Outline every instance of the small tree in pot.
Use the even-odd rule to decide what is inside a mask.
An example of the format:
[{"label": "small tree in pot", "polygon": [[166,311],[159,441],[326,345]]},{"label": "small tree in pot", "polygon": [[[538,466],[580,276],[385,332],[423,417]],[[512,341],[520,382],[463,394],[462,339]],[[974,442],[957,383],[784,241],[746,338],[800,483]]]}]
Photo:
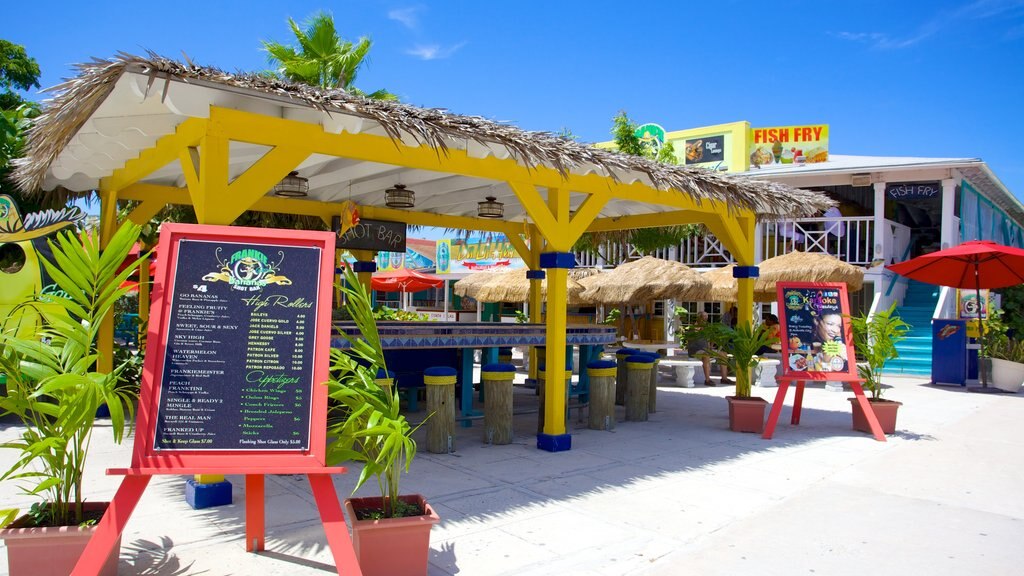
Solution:
[{"label": "small tree in pot", "polygon": [[331,378],[328,384],[330,397],[334,402],[329,419],[328,461],[334,464],[349,461],[361,462],[363,467],[356,484],[356,491],[372,477],[377,481],[380,497],[346,499],[345,505],[353,527],[353,544],[363,573],[369,576],[376,574],[426,574],[430,527],[440,519],[421,495],[401,495],[399,488],[401,474],[408,471],[418,449],[412,435],[416,431],[399,410],[399,396],[395,386],[382,385],[377,377],[380,372],[387,373],[381,342],[367,291],[354,272],[346,268],[345,283],[341,288],[346,300],[345,307],[360,334],[342,333],[350,345],[349,351],[331,349]]},{"label": "small tree in pot", "polygon": [[704,327],[699,333],[713,345],[710,354],[715,357],[717,362],[723,363],[735,374],[736,390],[735,396],[727,397],[729,404],[730,428],[735,431],[763,433],[765,410],[768,402],[760,398],[751,397],[752,379],[759,360],[758,352],[764,347],[770,346],[775,340],[767,326],[741,323],[734,329],[719,323],[714,323]]},{"label": "small tree in pot", "polygon": [[[112,372],[99,372],[96,367],[100,357],[96,343],[103,318],[112,313],[116,301],[132,288],[121,286],[141,262],[135,259],[122,267],[139,233],[139,227],[126,222],[113,237],[106,249],[100,250],[98,234],[60,233],[50,244],[54,259],[41,261],[58,289],[35,295],[18,306],[4,322],[0,335],[0,366],[7,379],[6,394],[0,398],[2,413],[17,415],[24,427],[21,437],[2,446],[19,451],[21,455],[0,479],[19,481],[25,493],[40,498],[27,515],[18,519],[9,530],[0,531],[0,538],[9,539],[9,562],[13,570],[19,541],[38,532],[33,527],[77,526],[93,524],[102,514],[105,505],[98,510],[84,499],[83,479],[98,406],[108,405],[114,441],[120,442],[133,416],[134,389],[118,385],[119,367]],[[60,554],[55,549],[51,555],[29,559],[54,564]],[[3,510],[4,524],[16,517],[16,510]],[[71,559],[71,568],[88,539],[88,533]],[[35,322],[38,327],[26,333],[25,322]]]},{"label": "small tree in pot", "polygon": [[[895,432],[896,413],[901,403],[883,399],[882,373],[885,365],[889,360],[898,358],[897,344],[905,339],[911,327],[894,313],[896,306],[894,302],[888,310],[877,312],[872,315],[864,314],[850,317],[856,351],[858,356],[863,359],[863,363],[858,363],[858,375],[864,379],[864,388],[870,391],[870,401],[884,432],[888,434]],[[854,428],[861,431],[870,432],[867,422],[857,402],[852,399]]]}]

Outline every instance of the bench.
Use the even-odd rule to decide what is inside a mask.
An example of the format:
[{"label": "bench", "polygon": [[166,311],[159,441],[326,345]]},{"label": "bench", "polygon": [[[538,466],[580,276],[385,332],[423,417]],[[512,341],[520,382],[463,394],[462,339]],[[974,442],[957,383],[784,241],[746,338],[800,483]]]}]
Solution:
[{"label": "bench", "polygon": [[777,387],[776,375],[781,362],[781,358],[773,358],[767,355],[765,357],[761,357],[755,370],[755,384],[762,387]]},{"label": "bench", "polygon": [[701,368],[703,364],[700,359],[691,359],[687,357],[677,356],[660,358],[659,366],[664,367],[670,367],[674,369],[676,374],[676,386],[691,388],[695,386],[694,379],[695,370]]}]

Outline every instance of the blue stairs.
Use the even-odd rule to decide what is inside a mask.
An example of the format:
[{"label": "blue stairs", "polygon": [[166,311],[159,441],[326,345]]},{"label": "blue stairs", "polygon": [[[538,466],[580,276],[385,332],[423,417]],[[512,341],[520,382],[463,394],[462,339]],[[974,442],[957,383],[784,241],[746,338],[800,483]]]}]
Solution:
[{"label": "blue stairs", "polygon": [[909,284],[904,299],[904,303],[896,308],[896,314],[912,327],[906,338],[896,346],[899,357],[888,362],[883,373],[919,376],[930,376],[932,361],[932,334],[931,321],[939,295],[940,287],[909,280]]}]

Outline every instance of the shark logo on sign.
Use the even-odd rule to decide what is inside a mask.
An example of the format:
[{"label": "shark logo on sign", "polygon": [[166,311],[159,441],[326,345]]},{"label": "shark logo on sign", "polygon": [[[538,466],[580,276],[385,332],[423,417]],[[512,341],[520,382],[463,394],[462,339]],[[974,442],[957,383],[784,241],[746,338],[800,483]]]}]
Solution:
[{"label": "shark logo on sign", "polygon": [[233,253],[227,261],[220,259],[221,248],[219,246],[216,251],[218,261],[221,266],[220,271],[206,274],[202,277],[204,281],[216,282],[221,281],[229,283],[232,289],[242,291],[253,291],[260,290],[269,284],[276,284],[286,286],[293,284],[290,279],[277,273],[280,269],[284,258],[283,252],[279,252],[280,259],[275,263],[271,263],[266,255],[256,249],[244,249]]}]

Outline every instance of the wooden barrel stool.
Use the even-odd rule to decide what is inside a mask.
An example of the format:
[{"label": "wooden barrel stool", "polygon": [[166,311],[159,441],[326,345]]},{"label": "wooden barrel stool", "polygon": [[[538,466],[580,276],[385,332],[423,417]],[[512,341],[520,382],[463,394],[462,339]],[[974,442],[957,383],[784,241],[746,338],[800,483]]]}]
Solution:
[{"label": "wooden barrel stool", "polygon": [[611,360],[595,360],[587,364],[587,371],[590,382],[590,397],[589,402],[588,425],[589,429],[612,431],[615,426],[615,416],[616,362]]},{"label": "wooden barrel stool", "polygon": [[626,359],[633,355],[642,353],[642,351],[625,347],[616,351],[616,361],[617,365],[615,397],[615,404],[620,405],[624,405],[627,386],[627,372]]},{"label": "wooden barrel stool", "polygon": [[457,379],[457,372],[455,368],[447,367],[431,367],[424,370],[424,382],[426,389],[427,412],[430,415],[426,422],[427,429],[426,436],[427,451],[431,453],[442,454],[455,452],[455,437],[454,433],[455,423],[455,386]]},{"label": "wooden barrel stool", "polygon": [[485,390],[483,442],[487,444],[505,445],[511,442],[513,435],[513,383],[515,376],[515,368],[512,364],[504,363],[486,364],[481,369],[481,381]]},{"label": "wooden barrel stool", "polygon": [[627,372],[627,388],[625,400],[625,420],[630,421],[648,421],[650,381],[650,372],[655,364],[650,355],[638,354],[626,358]]}]

